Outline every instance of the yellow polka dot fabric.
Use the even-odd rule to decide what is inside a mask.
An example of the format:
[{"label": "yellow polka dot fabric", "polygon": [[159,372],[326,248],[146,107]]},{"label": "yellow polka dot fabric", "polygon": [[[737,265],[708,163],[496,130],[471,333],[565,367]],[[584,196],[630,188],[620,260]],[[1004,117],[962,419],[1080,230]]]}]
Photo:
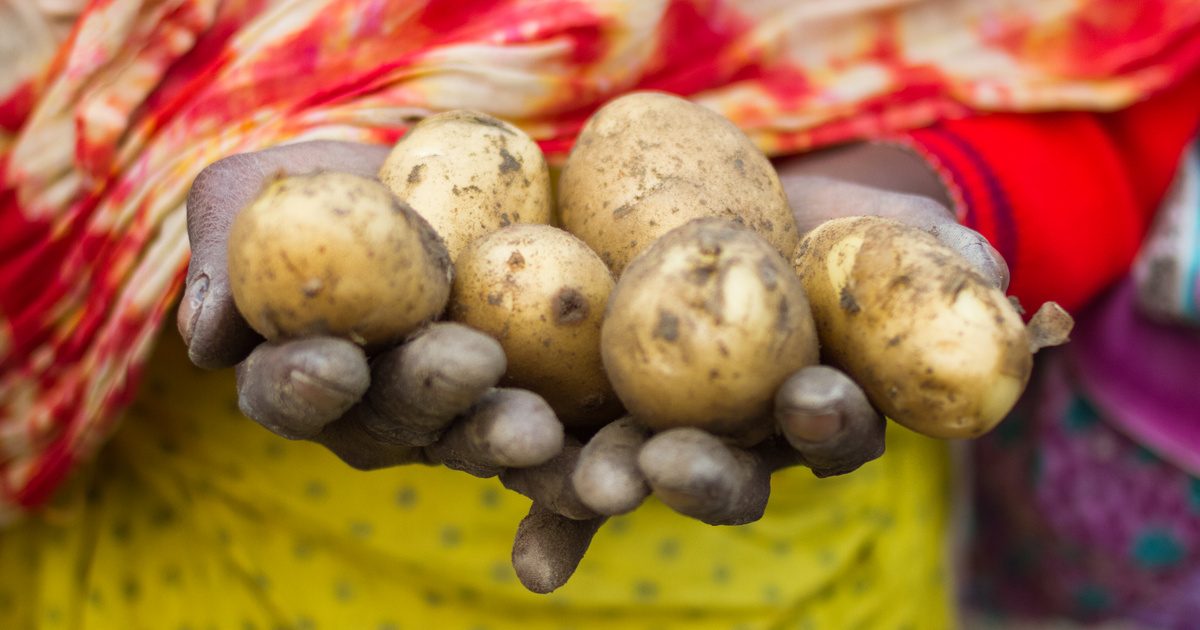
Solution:
[{"label": "yellow polka dot fabric", "polygon": [[498,484],[434,467],[415,466],[366,473],[352,470],[317,445],[278,438],[238,414],[231,371],[212,373],[192,369],[175,334],[166,334],[150,366],[138,401],[98,460],[82,472],[44,513],[0,534],[0,628],[206,630],[346,629],[581,630],[597,628],[716,630],[898,628],[950,628],[952,615],[944,553],[947,531],[948,461],[942,445],[891,426],[887,455],[851,475],[820,481],[802,468],[775,475],[771,505],[761,522],[741,527],[710,527],[681,517],[653,500],[630,515],[611,520],[600,532],[572,582],[548,597],[529,594],[517,581],[509,563],[511,538],[529,502]]}]

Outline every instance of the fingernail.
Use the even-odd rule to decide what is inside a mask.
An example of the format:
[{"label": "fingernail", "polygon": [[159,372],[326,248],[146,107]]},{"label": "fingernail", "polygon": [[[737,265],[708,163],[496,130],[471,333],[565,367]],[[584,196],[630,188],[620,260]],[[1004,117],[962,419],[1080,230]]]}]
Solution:
[{"label": "fingernail", "polygon": [[782,428],[786,436],[813,443],[825,442],[836,436],[843,429],[843,419],[841,414],[832,411],[820,413],[805,413],[793,411],[784,415],[781,420]]},{"label": "fingernail", "polygon": [[356,397],[351,393],[340,388],[319,377],[299,369],[293,369],[289,374],[289,380],[292,386],[294,395],[322,419],[331,419],[341,415],[356,401]]},{"label": "fingernail", "polygon": [[203,305],[208,293],[209,285],[209,278],[202,273],[194,279],[187,287],[184,299],[182,301],[178,318],[180,333],[186,345],[190,347],[196,324],[202,311]]}]

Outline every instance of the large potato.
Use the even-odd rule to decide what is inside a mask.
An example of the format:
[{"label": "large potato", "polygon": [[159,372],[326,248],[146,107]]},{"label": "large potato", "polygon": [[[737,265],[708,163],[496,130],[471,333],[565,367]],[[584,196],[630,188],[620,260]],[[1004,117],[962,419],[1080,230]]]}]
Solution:
[{"label": "large potato", "polygon": [[228,265],[234,302],[251,327],[270,340],[325,334],[345,337],[368,347],[395,342],[442,311],[449,296],[452,271],[444,246],[429,225],[378,182],[349,174],[329,172],[308,176],[285,177],[271,182],[254,202],[238,214],[231,228],[228,250]]},{"label": "large potato", "polygon": [[793,261],[811,302],[825,360],[845,370],[863,387],[872,403],[890,418],[925,435],[944,438],[975,437],[989,430],[1009,412],[1027,384],[1032,364],[1031,341],[1019,315],[1004,294],[986,281],[964,259],[921,230],[882,218],[862,217],[832,220],[808,234],[798,247]]},{"label": "large potato", "polygon": [[542,152],[530,137],[512,125],[482,113],[464,110],[456,110],[431,116],[416,125],[396,144],[380,170],[379,177],[399,198],[405,201],[426,219],[444,240],[453,261],[472,240],[508,225],[519,223],[551,223],[552,207],[548,169]]},{"label": "large potato", "polygon": [[699,219],[669,232],[629,265],[611,296],[600,338],[603,361],[617,395],[636,419],[655,430],[689,425],[741,439],[747,436],[762,437],[768,428],[775,391],[789,375],[818,361],[817,341],[807,300],[799,280],[788,264],[767,242],[745,227],[719,219]]},{"label": "large potato", "polygon": [[580,240],[557,228],[541,225],[513,225],[476,240],[459,257],[449,313],[450,318],[492,335],[500,342],[508,358],[507,382],[542,395],[567,426],[599,426],[619,416],[621,408],[608,382],[600,358],[600,327],[605,304],[613,287],[613,277],[600,259]]},{"label": "large potato", "polygon": [[799,239],[784,191],[772,165],[739,129],[723,117],[699,105],[664,93],[640,92],[615,99],[596,112],[584,127],[568,158],[559,183],[559,209],[564,227],[588,243],[619,277],[629,262],[640,252],[670,230],[698,217],[719,217],[747,224],[785,256],[790,255]]}]

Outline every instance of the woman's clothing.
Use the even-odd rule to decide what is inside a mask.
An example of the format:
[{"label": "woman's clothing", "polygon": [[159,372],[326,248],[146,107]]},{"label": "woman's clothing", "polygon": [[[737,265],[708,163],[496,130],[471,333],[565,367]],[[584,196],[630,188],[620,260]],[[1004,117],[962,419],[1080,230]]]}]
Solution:
[{"label": "woman's clothing", "polygon": [[[1200,620],[1200,386],[1200,328],[1188,325],[1194,278],[1187,281],[1200,253],[1180,246],[1200,234],[1182,227],[1200,225],[1200,145],[1194,143],[1172,170],[1159,167],[1160,160],[1138,163],[1128,151],[1121,154],[1138,167],[1129,183],[1165,188],[1166,173],[1175,177],[1160,205],[1155,231],[1138,262],[1167,265],[1185,274],[1170,293],[1180,300],[1159,303],[1173,308],[1153,319],[1141,309],[1151,276],[1139,273],[1128,276],[1104,298],[1080,312],[1070,345],[1041,355],[1034,379],[1017,411],[978,444],[976,463],[978,490],[972,588],[976,601],[993,612],[1009,615],[1129,620],[1151,628],[1190,629]],[[1174,108],[1154,108],[1156,116],[1143,128],[1159,145],[1172,139],[1170,117],[1183,111],[1193,122],[1200,114],[1192,99]],[[1113,189],[1113,178],[1098,177],[1084,198]],[[1065,245],[1076,249],[1089,246],[1086,240]],[[1067,185],[1063,197],[1080,189]]]},{"label": "woman's clothing", "polygon": [[[1067,616],[1086,621],[1110,618],[1128,620],[1153,628],[1186,630],[1195,627],[1200,615],[1200,469],[1197,465],[1200,431],[1200,330],[1167,329],[1137,314],[1133,283],[1127,281],[1084,315],[1071,344],[1041,359],[1036,378],[1019,410],[979,444],[976,460],[979,480],[973,589],[977,602],[995,612],[1011,615]],[[1126,351],[1111,352],[1119,342]]]},{"label": "woman's clothing", "polygon": [[366,473],[354,471],[318,445],[282,440],[241,416],[236,407],[232,372],[203,372],[191,366],[173,330],[158,345],[137,399],[111,443],[44,511],[0,534],[0,628],[161,630],[342,629],[551,630],[604,628],[714,630],[892,628],[953,628],[946,560],[948,467],[943,444],[890,426],[886,456],[847,476],[818,480],[805,468],[775,475],[770,506],[761,522],[742,527],[711,527],[681,516],[654,501],[603,526],[571,582],[550,596],[531,595],[518,583],[509,562],[511,539],[530,502],[491,481],[436,467],[412,466]]},{"label": "woman's clothing", "polygon": [[[591,110],[618,93],[635,88],[663,89],[686,95],[730,117],[769,153],[793,152],[844,140],[878,137],[979,111],[1106,110],[1121,108],[1176,83],[1200,63],[1200,4],[1186,0],[1156,0],[1129,5],[1103,0],[810,0],[805,2],[682,0],[445,0],[13,0],[1,9],[0,38],[7,48],[0,64],[0,521],[9,521],[46,500],[75,466],[90,459],[110,434],[119,411],[131,401],[161,323],[177,294],[187,256],[183,197],[198,170],[221,156],[314,137],[391,143],[416,119],[434,110],[474,107],[519,122],[553,155],[562,155]],[[65,36],[60,23],[77,15],[74,28]]]},{"label": "woman's clothing", "polygon": [[[1145,2],[1132,11],[1105,0],[980,2],[968,0],[676,1],[95,0],[81,8],[68,0],[17,0],[18,25],[30,26],[47,6],[81,15],[66,40],[47,27],[0,74],[0,517],[8,522],[46,502],[71,471],[86,466],[46,509],[0,534],[0,627],[188,628],[943,628],[952,623],[946,564],[948,474],[944,446],[892,426],[885,456],[849,476],[817,481],[804,469],[777,474],[767,516],[752,526],[710,529],[652,503],[604,527],[572,583],[545,599],[522,591],[508,567],[508,546],[525,502],[494,483],[435,468],[410,467],[366,474],[352,471],[315,445],[282,441],[238,416],[231,375],[191,369],[173,331],[161,332],[187,262],[183,198],[196,172],[219,157],[285,142],[321,138],[391,143],[416,119],[434,110],[470,106],[516,120],[553,156],[561,156],[590,112],[608,98],[633,88],[667,89],[719,110],[773,155],[862,138],[885,138],[915,146],[944,169],[961,198],[960,213],[1014,260],[1016,293],[1029,304],[1054,297],[1080,305],[1123,272],[1152,213],[1138,202],[1156,193],[1133,186],[1059,206],[1035,205],[1039,189],[999,175],[1012,165],[983,140],[995,124],[1042,156],[1064,138],[1087,146],[1039,163],[1043,178],[1077,158],[1120,174],[1124,155],[1105,144],[1119,135],[1122,116],[1046,115],[1066,125],[1059,137],[1022,129],[1021,115],[961,119],[982,111],[1111,110],[1163,101],[1200,64],[1200,5],[1182,0]],[[1055,227],[1072,226],[1081,251],[1062,250]],[[132,402],[124,427],[103,450],[119,412]],[[1100,264],[1071,263],[1082,250]]]}]

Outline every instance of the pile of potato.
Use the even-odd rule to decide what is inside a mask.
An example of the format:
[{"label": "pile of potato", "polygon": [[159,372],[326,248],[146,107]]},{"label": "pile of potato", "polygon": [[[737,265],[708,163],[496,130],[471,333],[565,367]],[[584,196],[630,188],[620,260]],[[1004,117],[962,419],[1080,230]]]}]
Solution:
[{"label": "pile of potato", "polygon": [[590,118],[563,168],[554,202],[547,163],[535,142],[515,126],[478,112],[455,111],[427,117],[397,143],[375,181],[336,172],[279,179],[237,217],[228,257],[236,303],[251,325],[270,340],[325,333],[343,336],[372,349],[399,342],[431,320],[448,319],[485,332],[500,342],[508,359],[506,383],[543,396],[568,429],[586,435],[626,415],[650,430],[697,426],[740,444],[753,444],[771,435],[774,392],[791,374],[822,359],[845,370],[863,386],[873,404],[893,419],[925,434],[943,437],[979,436],[1008,413],[1028,381],[1034,344],[1010,301],[953,253],[925,233],[878,218],[832,221],[801,240],[780,181],[768,159],[729,121],[698,105],[661,93],[635,93],[613,100]]}]

